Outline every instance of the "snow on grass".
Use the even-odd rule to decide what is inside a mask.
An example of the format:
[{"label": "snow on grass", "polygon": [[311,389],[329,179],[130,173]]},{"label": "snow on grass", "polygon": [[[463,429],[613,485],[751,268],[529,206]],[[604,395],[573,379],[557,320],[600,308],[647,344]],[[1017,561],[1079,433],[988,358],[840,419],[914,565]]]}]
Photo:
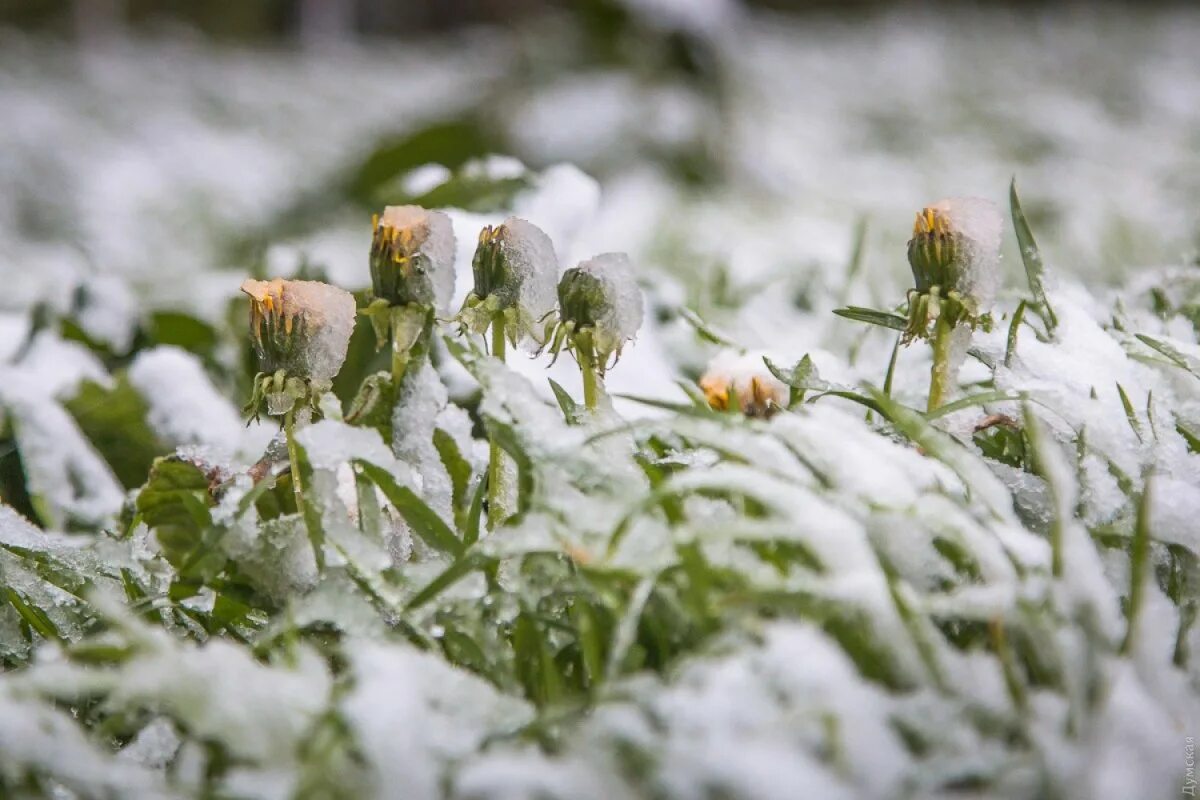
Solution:
[{"label": "snow on grass", "polygon": [[[1182,739],[1200,716],[1200,544],[1192,523],[1200,498],[1199,286],[1187,266],[1141,271],[1123,284],[1098,285],[1114,262],[1129,273],[1188,238],[1187,130],[1195,123],[1192,16],[1041,21],[1061,45],[1051,51],[1006,15],[980,40],[955,17],[803,28],[707,4],[631,3],[655,22],[701,33],[731,89],[718,102],[685,85],[647,86],[607,67],[509,90],[472,85],[481,72],[503,73],[507,51],[353,52],[307,77],[293,56],[181,50],[174,82],[143,69],[162,46],[143,42],[100,54],[84,81],[74,60],[47,70],[29,41],[2,51],[17,80],[0,91],[26,124],[0,132],[0,171],[17,179],[0,204],[0,275],[19,275],[0,324],[0,354],[0,488],[22,512],[0,507],[0,793],[28,796],[597,798],[1063,796],[1165,796],[1183,781]],[[479,228],[515,215],[548,232],[559,269],[599,251],[633,254],[605,324],[619,340],[641,331],[606,377],[608,390],[642,397],[586,413],[569,356],[547,373],[545,357],[502,365],[447,325],[382,419],[356,420],[327,396],[325,418],[295,432],[295,462],[242,428],[236,411],[251,374],[242,307],[227,307],[247,269],[223,270],[255,225],[266,225],[289,278],[310,269],[349,291],[368,286],[369,214],[341,196],[345,217],[306,218],[295,196],[347,185],[338,165],[377,134],[488,96],[504,109],[491,117],[535,163],[570,155],[607,172],[600,182],[565,164],[532,173],[511,157],[487,157],[454,170],[415,165],[386,189],[416,194],[470,181],[527,183],[486,208],[449,209],[461,301]],[[921,200],[960,191],[999,196],[1015,164],[1025,178],[1030,222],[1046,249],[1053,332],[1032,304],[1009,336],[1018,301],[1031,300],[1007,226],[993,331],[974,333],[956,412],[923,414],[930,356],[921,344],[899,351],[888,394],[882,392],[896,332],[831,315],[850,302],[890,312],[905,300],[904,242]],[[127,493],[71,406],[85,381],[138,394],[157,460],[147,485]],[[741,395],[760,377],[778,408],[766,419],[713,411],[694,385],[715,356],[714,370]],[[514,515],[489,532],[483,464],[489,434],[508,455]],[[687,142],[730,180],[682,188],[647,151]],[[64,220],[102,274],[71,248],[45,245],[14,223],[30,207]],[[796,388],[763,371],[766,351],[785,377],[805,353],[821,377]],[[378,370],[369,342],[346,358],[347,381]],[[195,97],[221,102],[235,123],[214,128]],[[849,259],[862,211],[870,214],[859,261]],[[87,143],[73,138],[84,114],[100,119]],[[388,58],[411,80],[377,81]],[[135,141],[120,126],[133,114],[146,128]],[[342,297],[339,343],[354,323]],[[184,313],[181,329],[163,325],[162,312]],[[394,105],[423,111],[397,122]],[[63,156],[37,169],[48,146]]]}]

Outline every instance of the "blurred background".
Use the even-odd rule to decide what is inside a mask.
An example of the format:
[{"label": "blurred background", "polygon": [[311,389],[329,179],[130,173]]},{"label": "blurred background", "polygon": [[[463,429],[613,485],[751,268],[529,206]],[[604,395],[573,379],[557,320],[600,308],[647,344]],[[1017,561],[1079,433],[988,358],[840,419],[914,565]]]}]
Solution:
[{"label": "blurred background", "polygon": [[[239,397],[249,373],[237,287],[247,274],[321,276],[352,290],[366,287],[370,213],[390,203],[451,207],[460,243],[459,296],[468,291],[470,254],[479,226],[515,211],[550,233],[564,267],[602,251],[625,250],[634,257],[648,295],[649,322],[613,388],[670,393],[677,377],[695,377],[705,358],[677,310],[687,305],[746,345],[843,351],[856,333],[827,312],[838,304],[895,307],[911,281],[903,250],[916,209],[945,195],[981,195],[1005,207],[1013,175],[1052,273],[1110,287],[1152,266],[1195,267],[1200,227],[1200,10],[1195,4],[790,2],[774,0],[0,0],[0,360],[12,359],[45,327],[96,352],[112,371],[152,344],[179,344],[200,356],[231,397]],[[863,372],[877,379],[889,345],[869,349]],[[355,386],[369,363],[352,355],[343,386]],[[1010,241],[1005,278],[1014,287],[1023,277]]]}]

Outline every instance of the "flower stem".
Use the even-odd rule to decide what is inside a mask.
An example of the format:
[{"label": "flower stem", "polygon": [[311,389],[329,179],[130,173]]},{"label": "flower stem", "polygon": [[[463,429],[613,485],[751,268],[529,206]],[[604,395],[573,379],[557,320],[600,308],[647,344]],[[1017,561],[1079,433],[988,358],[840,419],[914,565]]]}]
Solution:
[{"label": "flower stem", "polygon": [[297,512],[304,514],[304,500],[302,482],[300,471],[299,451],[295,437],[295,405],[286,412],[284,419],[284,429],[290,465],[290,473],[296,504]]},{"label": "flower stem", "polygon": [[586,407],[590,410],[594,410],[597,405],[600,379],[597,372],[595,356],[590,334],[581,334],[577,341],[577,355],[582,377],[584,400]]},{"label": "flower stem", "polygon": [[[491,531],[501,524],[508,515],[504,503],[508,488],[504,485],[504,462],[505,454],[493,432],[489,436],[488,506],[488,527]],[[492,355],[502,362],[506,360],[506,338],[505,319],[501,313],[493,319],[491,328],[492,338]]]},{"label": "flower stem", "polygon": [[952,340],[955,326],[950,314],[942,313],[937,320],[932,341],[933,353],[933,364],[931,368],[931,379],[928,397],[927,411],[933,411],[942,405],[950,392],[952,379],[951,360]]}]

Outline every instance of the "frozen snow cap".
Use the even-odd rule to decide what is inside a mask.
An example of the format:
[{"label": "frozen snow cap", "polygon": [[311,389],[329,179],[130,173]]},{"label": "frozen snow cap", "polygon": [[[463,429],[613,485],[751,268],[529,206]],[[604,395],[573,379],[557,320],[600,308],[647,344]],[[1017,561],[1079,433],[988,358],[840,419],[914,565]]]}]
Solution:
[{"label": "frozen snow cap", "polygon": [[557,287],[561,320],[572,325],[576,331],[591,329],[594,349],[602,364],[613,353],[619,354],[624,343],[634,338],[643,321],[643,299],[627,255],[623,253],[605,253],[594,257],[565,272]]},{"label": "frozen snow cap", "polygon": [[474,289],[464,307],[464,314],[480,318],[473,328],[486,327],[497,312],[508,312],[518,319],[514,336],[534,331],[534,323],[543,318],[554,308],[558,264],[551,240],[540,228],[520,218],[511,217],[499,226],[485,226],[480,233],[479,242],[473,259]]},{"label": "frozen snow cap", "polygon": [[727,410],[734,395],[743,414],[753,417],[767,417],[780,408],[787,407],[789,396],[789,387],[777,378],[766,368],[763,352],[740,352],[730,349],[719,352],[711,361],[699,383],[710,406],[717,410]]},{"label": "frozen snow cap", "polygon": [[431,305],[445,312],[455,286],[454,262],[455,246],[451,220],[443,213],[412,205],[386,207],[382,215],[374,217],[370,264],[374,298],[386,300],[391,306],[412,304]]},{"label": "frozen snow cap", "polygon": [[345,358],[356,315],[356,305],[353,296],[344,290],[321,282],[276,279],[268,281],[247,279],[240,288],[251,300],[250,326],[253,339],[264,372],[272,373],[282,369],[290,376],[328,382],[338,373]]},{"label": "frozen snow cap", "polygon": [[941,200],[925,208],[917,215],[912,237],[908,245],[908,255],[917,293],[926,294],[936,285],[944,296],[954,290],[979,313],[986,311],[994,301],[1000,278],[998,266],[1003,225],[1002,217],[994,202],[978,197],[955,197]]}]

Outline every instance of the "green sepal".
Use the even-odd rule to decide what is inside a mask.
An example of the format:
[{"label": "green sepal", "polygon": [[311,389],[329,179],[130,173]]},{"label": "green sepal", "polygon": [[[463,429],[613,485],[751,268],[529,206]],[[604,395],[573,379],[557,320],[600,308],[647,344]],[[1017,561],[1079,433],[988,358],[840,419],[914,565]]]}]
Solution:
[{"label": "green sepal", "polygon": [[364,308],[360,310],[359,314],[368,318],[376,335],[376,343],[377,349],[381,349],[388,343],[390,330],[390,315],[391,307],[387,300],[380,298],[376,298]]},{"label": "green sepal", "polygon": [[367,377],[350,405],[345,420],[350,425],[373,428],[379,431],[386,443],[392,441],[392,420],[396,397],[396,390],[390,374],[386,372],[377,372]]}]

